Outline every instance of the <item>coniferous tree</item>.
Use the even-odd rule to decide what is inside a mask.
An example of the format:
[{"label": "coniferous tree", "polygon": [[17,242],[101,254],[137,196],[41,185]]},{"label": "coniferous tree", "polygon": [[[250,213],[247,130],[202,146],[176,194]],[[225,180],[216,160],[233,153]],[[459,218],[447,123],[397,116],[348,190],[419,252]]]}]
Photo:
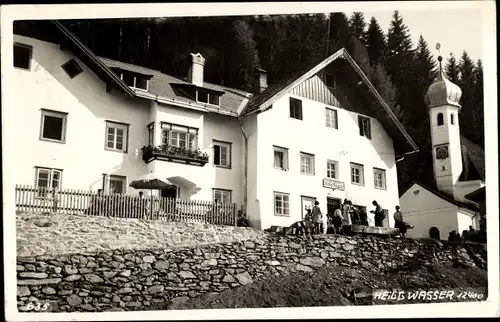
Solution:
[{"label": "coniferous tree", "polygon": [[382,64],[371,65],[366,47],[363,44],[358,38],[353,38],[352,43],[353,49],[351,54],[354,60],[363,71],[377,90],[387,104],[398,118],[402,117],[401,111],[396,102],[396,90],[391,81],[390,78]]},{"label": "coniferous tree", "polygon": [[473,92],[472,105],[475,109],[475,131],[476,137],[471,139],[474,139],[477,144],[484,148],[484,93],[483,72],[482,61],[479,59],[476,64],[474,71],[474,85]]},{"label": "coniferous tree", "polygon": [[369,57],[365,47],[363,43],[359,38],[353,37],[353,39],[351,39],[352,47],[350,53],[356,63],[362,70],[367,76],[369,79],[370,77],[371,71],[371,67]]},{"label": "coniferous tree", "polygon": [[363,44],[366,42],[366,38],[365,40],[366,35],[365,31],[366,27],[366,24],[363,13],[359,12],[354,12],[351,16],[349,20],[349,25],[353,36],[357,39],[361,40]]},{"label": "coniferous tree", "polygon": [[412,88],[415,100],[411,112],[412,118],[421,120],[421,126],[417,127],[416,129],[418,133],[418,138],[420,138],[420,146],[427,148],[430,143],[430,125],[428,115],[428,110],[424,98],[428,88],[436,76],[436,64],[425,40],[421,34],[415,52],[415,58],[414,67],[416,76]]},{"label": "coniferous tree", "polygon": [[421,34],[415,52],[415,59],[418,64],[419,72],[419,76],[421,77],[421,81],[424,87],[428,87],[433,80],[434,80],[437,75],[437,65],[429,49],[428,44],[425,40]]},{"label": "coniferous tree", "polygon": [[386,39],[384,34],[377,20],[373,17],[372,17],[368,26],[365,38],[366,40],[366,45],[369,57],[372,64],[376,64],[382,62],[387,48]]},{"label": "coniferous tree", "polygon": [[349,21],[347,17],[344,13],[331,13],[329,17],[330,26],[329,53],[331,54],[342,48],[344,48],[349,51],[351,48],[351,37],[352,33],[349,25]]},{"label": "coniferous tree", "polygon": [[419,125],[422,120],[414,117],[412,108],[416,100],[420,99],[419,95],[422,95],[419,90],[418,86],[415,85],[416,71],[414,60],[414,55],[409,31],[398,11],[396,10],[393,15],[387,38],[387,52],[385,61],[385,65],[393,83],[397,90],[397,97],[396,101],[403,111],[402,121],[410,133],[418,143],[423,139],[419,137],[423,134],[418,131]]},{"label": "coniferous tree", "polygon": [[465,50],[463,51],[458,68],[459,72],[459,77],[458,84],[462,91],[462,96],[460,102],[462,106],[459,116],[459,121],[461,132],[464,136],[477,143],[477,137],[475,133],[478,131],[477,126],[476,114],[481,107],[475,106],[473,102],[474,98],[473,95],[475,79],[474,69],[475,69],[474,63]]},{"label": "coniferous tree", "polygon": [[387,38],[387,54],[386,65],[394,83],[401,88],[402,83],[406,70],[411,64],[412,57],[413,53],[412,48],[412,43],[409,31],[407,27],[403,22],[403,18],[400,16],[398,11],[396,10],[393,15],[393,19],[391,22]]},{"label": "coniferous tree", "polygon": [[452,82],[457,85],[459,81],[459,73],[458,64],[455,57],[453,53],[450,53],[445,66],[444,65],[444,70],[447,78]]},{"label": "coniferous tree", "polygon": [[239,19],[234,22],[232,32],[234,41],[233,45],[234,50],[233,55],[230,56],[232,61],[232,70],[235,78],[233,79],[235,87],[251,91],[254,74],[253,72],[255,68],[260,67],[259,59],[256,44],[253,38],[253,33],[248,24],[245,20]]}]

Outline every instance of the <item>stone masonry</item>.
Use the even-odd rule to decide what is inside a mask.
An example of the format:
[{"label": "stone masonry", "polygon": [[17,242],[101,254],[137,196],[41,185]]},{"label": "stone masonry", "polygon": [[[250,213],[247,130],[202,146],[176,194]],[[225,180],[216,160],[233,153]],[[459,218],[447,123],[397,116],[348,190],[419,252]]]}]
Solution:
[{"label": "stone masonry", "polygon": [[367,270],[377,271],[399,267],[416,263],[421,264],[436,262],[458,262],[486,269],[486,245],[441,243],[436,241],[394,240],[375,237],[323,235],[310,239],[299,237],[284,237],[272,235],[266,235],[259,239],[230,242],[178,249],[166,248],[146,250],[130,249],[126,250],[114,249],[83,255],[78,254],[27,256],[18,256],[17,263],[18,307],[20,311],[82,312],[127,311],[165,308],[172,303],[185,301],[204,293],[217,293],[227,289],[251,283],[267,275],[281,275],[299,271],[308,274],[328,263]]}]

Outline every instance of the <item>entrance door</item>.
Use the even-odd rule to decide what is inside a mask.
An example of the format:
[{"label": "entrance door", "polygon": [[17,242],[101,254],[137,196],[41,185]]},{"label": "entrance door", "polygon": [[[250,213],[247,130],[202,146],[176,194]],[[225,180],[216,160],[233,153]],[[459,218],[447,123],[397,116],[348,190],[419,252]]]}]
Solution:
[{"label": "entrance door", "polygon": [[341,199],[327,197],[327,215],[329,216],[333,216],[336,209],[340,209],[341,203]]},{"label": "entrance door", "polygon": [[176,211],[176,203],[175,199],[179,197],[178,192],[178,187],[174,186],[170,186],[170,187],[161,190],[162,203],[162,207],[164,211],[168,214],[174,214]]},{"label": "entrance door", "polygon": [[316,198],[304,196],[301,196],[301,209],[302,217],[300,217],[304,220],[307,209],[312,209],[314,205]]},{"label": "entrance door", "polygon": [[164,198],[169,198],[174,199],[178,198],[177,191],[178,190],[176,186],[171,186],[169,187],[161,190],[161,197]]}]

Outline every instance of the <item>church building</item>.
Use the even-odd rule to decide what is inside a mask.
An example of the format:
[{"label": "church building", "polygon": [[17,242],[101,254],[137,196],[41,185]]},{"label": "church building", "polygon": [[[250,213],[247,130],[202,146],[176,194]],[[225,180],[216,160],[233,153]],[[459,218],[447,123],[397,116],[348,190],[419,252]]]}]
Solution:
[{"label": "church building", "polygon": [[481,211],[479,201],[469,200],[471,193],[485,188],[485,173],[484,150],[460,134],[459,119],[459,114],[461,107],[459,103],[462,93],[459,87],[446,78],[441,63],[443,58],[439,56],[439,73],[437,79],[429,87],[425,97],[426,104],[429,108],[434,178],[436,186],[430,187],[418,182],[414,183],[400,198],[400,205],[404,216],[404,220],[416,227],[408,232],[408,237],[430,237],[446,239],[451,231],[455,231],[461,234],[471,226],[475,229],[479,229],[480,220],[485,215],[485,211]]}]

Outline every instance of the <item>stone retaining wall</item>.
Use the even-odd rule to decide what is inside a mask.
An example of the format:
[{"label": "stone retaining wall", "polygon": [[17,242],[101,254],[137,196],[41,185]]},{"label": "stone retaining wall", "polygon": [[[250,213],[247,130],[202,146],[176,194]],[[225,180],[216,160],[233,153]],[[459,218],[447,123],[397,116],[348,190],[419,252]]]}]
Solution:
[{"label": "stone retaining wall", "polygon": [[470,244],[461,245],[431,241],[408,240],[404,241],[383,239],[375,237],[347,237],[331,235],[317,236],[312,240],[299,237],[284,237],[269,235],[259,241],[242,241],[202,246],[198,248],[145,250],[111,250],[90,255],[80,255],[17,257],[18,307],[20,311],[30,311],[43,310],[55,312],[86,311],[98,311],[165,309],[170,304],[187,300],[203,293],[215,293],[250,283],[268,274],[280,275],[298,271],[309,273],[327,263],[358,267],[363,270],[373,271],[388,270],[407,265],[422,265],[436,261],[445,262],[454,261],[486,268],[486,245]]}]

